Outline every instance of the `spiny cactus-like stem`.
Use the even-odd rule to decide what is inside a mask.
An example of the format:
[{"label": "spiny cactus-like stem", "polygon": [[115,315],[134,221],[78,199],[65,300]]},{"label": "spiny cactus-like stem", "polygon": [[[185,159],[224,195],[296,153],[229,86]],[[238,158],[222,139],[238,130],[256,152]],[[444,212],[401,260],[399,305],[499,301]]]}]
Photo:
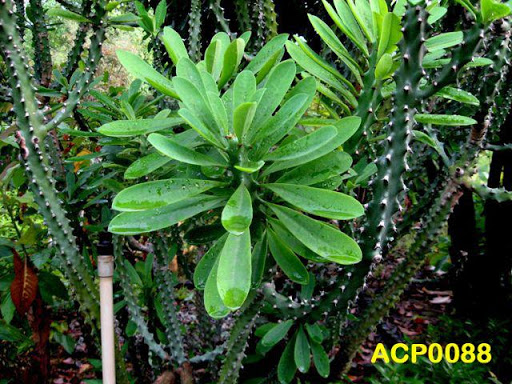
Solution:
[{"label": "spiny cactus-like stem", "polygon": [[252,291],[244,304],[244,308],[233,326],[229,339],[226,346],[226,354],[222,369],[220,370],[218,384],[234,384],[238,383],[238,379],[243,360],[245,356],[244,352],[247,346],[247,341],[251,334],[263,302],[258,292]]},{"label": "spiny cactus-like stem", "polygon": [[187,360],[185,354],[183,343],[183,339],[179,322],[177,318],[174,291],[174,285],[172,277],[172,273],[169,268],[169,250],[164,240],[159,235],[154,242],[156,259],[155,268],[155,275],[156,281],[159,287],[158,293],[160,301],[162,305],[166,320],[165,329],[169,348],[173,359],[180,366]]},{"label": "spiny cactus-like stem", "polygon": [[142,335],[144,341],[151,351],[165,361],[169,360],[169,356],[162,346],[155,339],[154,335],[150,331],[147,323],[131,287],[130,280],[125,264],[127,262],[123,256],[123,240],[121,236],[114,236],[113,239],[116,270],[119,275],[120,283],[131,319],[136,324],[138,332]]},{"label": "spiny cactus-like stem", "polygon": [[235,11],[237,16],[237,20],[239,25],[239,30],[242,31],[247,31],[251,29],[251,26],[249,12],[248,1],[244,0],[234,0]]},{"label": "spiny cactus-like stem", "polygon": [[[84,49],[84,44],[90,27],[90,23],[80,23],[77,30],[74,41],[73,46],[68,53],[67,60],[66,64],[63,70],[63,74],[67,79],[78,68],[78,64],[81,59],[81,55]],[[91,10],[92,4],[92,0],[87,0],[82,3],[82,7],[81,14],[88,18]]]},{"label": "spiny cactus-like stem", "polygon": [[225,16],[224,9],[221,5],[221,1],[219,0],[209,0],[210,2],[210,8],[212,12],[213,12],[220,27],[222,31],[226,32],[229,36],[231,33],[229,25],[229,21]]},{"label": "spiny cactus-like stem", "polygon": [[263,5],[266,23],[266,27],[268,32],[267,39],[268,40],[277,35],[278,31],[277,14],[276,15],[274,0],[264,0]]},{"label": "spiny cactus-like stem", "polygon": [[97,288],[77,245],[76,240],[62,204],[55,191],[55,181],[52,177],[47,152],[38,134],[42,129],[42,115],[38,109],[32,82],[26,66],[27,59],[22,55],[21,42],[17,33],[10,1],[5,1],[0,4],[0,42],[4,52],[9,73],[15,112],[19,131],[19,140],[21,151],[21,159],[30,180],[30,187],[48,228],[49,232],[59,248],[60,256],[64,259],[63,268],[74,287],[80,304],[84,312],[86,320],[95,327],[99,318],[98,295]]},{"label": "spiny cactus-like stem", "polygon": [[255,23],[256,31],[254,35],[254,44],[257,49],[261,48],[265,44],[266,38],[265,33],[266,27],[264,5],[264,0],[254,0],[252,10],[252,19]]},{"label": "spiny cactus-like stem", "polygon": [[73,113],[73,111],[80,102],[80,99],[87,90],[94,78],[94,72],[101,58],[102,46],[105,36],[105,26],[104,19],[106,12],[100,3],[96,3],[94,8],[95,14],[93,21],[92,33],[90,46],[87,59],[85,64],[86,68],[77,81],[73,90],[68,96],[67,100],[63,103],[63,107],[55,116],[52,120],[45,125],[42,131],[43,135],[56,127]]},{"label": "spiny cactus-like stem", "polygon": [[341,348],[332,365],[336,369],[335,375],[347,371],[350,367],[350,363],[360,345],[380,319],[385,316],[398,301],[402,293],[423,263],[432,245],[461,194],[458,182],[451,180],[431,208],[429,212],[423,219],[419,230],[415,230],[416,234],[414,241],[406,253],[406,258],[395,270],[383,288],[358,317],[358,319],[343,329],[340,344]]},{"label": "spiny cactus-like stem", "polygon": [[19,35],[21,40],[23,40],[25,31],[25,4],[24,0],[14,0],[15,7],[16,21],[18,28]]},{"label": "spiny cactus-like stem", "polygon": [[34,50],[34,67],[36,80],[46,87],[50,84],[52,71],[52,60],[50,51],[49,36],[45,21],[45,12],[41,0],[30,0],[30,6],[33,13],[33,20],[32,35]]},{"label": "spiny cactus-like stem", "polygon": [[190,4],[189,23],[189,55],[193,61],[199,61],[201,54],[201,0],[191,0]]}]

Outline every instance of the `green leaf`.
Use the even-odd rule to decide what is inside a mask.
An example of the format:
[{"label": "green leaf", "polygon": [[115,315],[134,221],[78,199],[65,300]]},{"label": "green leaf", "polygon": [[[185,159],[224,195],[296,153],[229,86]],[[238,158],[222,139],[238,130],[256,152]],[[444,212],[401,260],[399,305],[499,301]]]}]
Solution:
[{"label": "green leaf", "polygon": [[386,78],[392,74],[393,64],[393,60],[391,54],[385,52],[379,60],[376,66],[375,72],[375,76],[376,80],[381,81]]},{"label": "green leaf", "polygon": [[443,17],[447,12],[447,8],[441,6],[437,6],[435,7],[429,11],[429,15],[427,20],[429,24],[433,25],[435,23]]},{"label": "green leaf", "polygon": [[349,7],[345,1],[341,0],[335,0],[334,3],[336,10],[335,12],[332,6],[325,0],[322,1],[329,15],[344,34],[367,56],[369,56],[368,49],[364,41],[363,35]]},{"label": "green leaf", "polygon": [[172,139],[159,134],[149,134],[148,140],[159,152],[171,158],[185,163],[203,166],[214,166],[227,167],[227,162],[217,160],[211,157],[182,146]]},{"label": "green leaf", "polygon": [[264,158],[265,161],[279,161],[292,160],[315,152],[320,148],[324,146],[337,136],[337,130],[332,126],[325,126],[291,143],[285,145],[268,154]]},{"label": "green leaf", "polygon": [[294,356],[295,338],[289,341],[284,350],[281,356],[279,361],[277,370],[278,374],[278,379],[280,384],[289,384],[293,379],[297,370],[297,368],[294,360]]},{"label": "green leaf", "polygon": [[241,307],[247,297],[251,287],[252,270],[251,261],[251,244],[250,231],[246,231],[242,234],[237,236],[230,233],[227,238],[219,258],[219,262],[217,274],[217,287],[221,298],[226,307],[235,310]]},{"label": "green leaf", "polygon": [[314,76],[335,89],[342,95],[347,103],[354,107],[357,107],[357,101],[355,97],[347,87],[347,84],[343,82],[340,78],[318,63],[303,51],[306,47],[303,43],[301,47],[291,41],[287,41],[286,46],[287,50],[290,55],[297,63],[299,65]]},{"label": "green leaf", "polygon": [[319,256],[308,248],[302,243],[285,228],[282,223],[277,220],[273,218],[267,218],[271,224],[272,228],[278,237],[280,239],[295,253],[300,256],[308,260],[310,260],[316,263],[322,263],[326,260]]},{"label": "green leaf", "polygon": [[496,0],[481,0],[481,4],[480,8],[481,8],[482,19],[484,23],[489,24],[494,21],[503,18],[507,16],[511,13],[511,8],[506,4]]},{"label": "green leaf", "polygon": [[430,38],[425,41],[425,47],[431,52],[437,50],[448,48],[460,44],[463,40],[463,31],[452,32],[442,33],[436,36]]},{"label": "green leaf", "polygon": [[93,22],[89,19],[81,15],[71,11],[58,7],[54,8],[52,8],[47,11],[47,15],[54,16],[62,17],[62,18],[74,21],[81,22],[89,23]]},{"label": "green leaf", "polygon": [[207,251],[199,261],[194,271],[193,279],[195,287],[198,289],[205,289],[206,283],[211,272],[217,261],[226,241],[228,234],[224,234],[223,236],[219,238],[213,246]]},{"label": "green leaf", "polygon": [[287,245],[284,244],[270,228],[268,232],[269,247],[272,255],[279,266],[288,277],[293,281],[299,284],[306,285],[309,281],[309,276],[308,272],[300,260]]},{"label": "green leaf", "polygon": [[237,71],[243,57],[245,45],[245,43],[242,39],[238,38],[231,42],[224,53],[224,57],[222,70],[220,78],[218,84],[220,90],[231,78]]},{"label": "green leaf", "polygon": [[337,229],[333,227],[299,213],[289,208],[273,204],[269,204],[271,208],[286,228],[300,241],[307,247],[317,254],[331,261],[341,264],[353,264],[359,262],[362,258],[362,253],[356,242],[348,236]]},{"label": "green leaf", "polygon": [[389,12],[383,17],[380,33],[378,47],[378,52],[377,57],[380,58],[386,53],[391,54],[396,50],[396,44],[401,40],[402,36],[400,21],[399,17],[393,13]]},{"label": "green leaf", "polygon": [[298,369],[301,373],[305,373],[309,370],[311,362],[310,352],[310,348],[308,340],[303,328],[301,324],[298,331],[295,344],[294,353],[294,357],[295,363]]},{"label": "green leaf", "polygon": [[210,273],[206,282],[204,293],[204,302],[205,308],[207,312],[211,317],[215,319],[219,319],[224,317],[228,315],[230,311],[224,304],[218,290],[217,283],[217,277],[219,261],[220,258],[218,258],[213,267]]},{"label": "green leaf", "polygon": [[98,132],[106,136],[115,137],[128,137],[147,134],[167,129],[184,124],[184,120],[180,117],[175,117],[160,119],[127,120],[121,120],[115,121],[105,124],[98,129]]},{"label": "green leaf", "polygon": [[138,56],[126,51],[118,50],[116,52],[119,60],[125,69],[133,76],[146,82],[159,91],[164,94],[174,98],[178,98],[171,81],[166,77],[157,72],[156,70]]},{"label": "green leaf", "polygon": [[251,263],[252,261],[252,269],[251,288],[258,288],[262,281],[265,271],[265,267],[268,250],[267,236],[265,232],[261,239],[255,243],[252,254]]},{"label": "green leaf", "polygon": [[490,59],[483,57],[476,57],[475,59],[470,62],[466,64],[463,68],[465,69],[470,68],[479,67],[492,65],[494,62]]},{"label": "green leaf", "polygon": [[311,340],[315,343],[320,343],[322,342],[324,338],[321,330],[318,324],[316,323],[314,324],[305,324],[306,330]]},{"label": "green leaf", "polygon": [[233,110],[236,110],[241,104],[246,103],[250,101],[252,96],[256,91],[256,79],[251,71],[245,70],[236,77],[232,87],[233,91]]},{"label": "green leaf", "polygon": [[129,166],[126,170],[124,174],[124,179],[134,179],[142,177],[147,175],[159,168],[163,166],[171,161],[171,159],[158,153],[152,153],[148,155],[138,159]]},{"label": "green leaf", "polygon": [[430,114],[416,114],[415,117],[416,122],[423,124],[428,124],[448,126],[464,126],[473,125],[477,123],[477,121],[471,118],[465,116],[457,115]]},{"label": "green leaf", "polygon": [[114,198],[112,208],[119,211],[137,211],[157,208],[183,200],[187,198],[195,196],[212,188],[217,187],[222,185],[222,183],[213,181],[197,179],[182,179],[176,178],[170,179],[146,182],[134,185],[123,190]]},{"label": "green leaf", "polygon": [[205,61],[206,69],[213,77],[216,82],[219,78],[223,67],[224,56],[227,48],[230,43],[230,39],[228,35],[224,32],[218,32],[212,39],[210,43],[205,52]]},{"label": "green leaf", "polygon": [[445,87],[435,94],[435,95],[443,98],[452,100],[467,104],[477,106],[481,104],[477,97],[468,92],[461,89],[450,87]]},{"label": "green leaf", "polygon": [[271,190],[279,196],[289,203],[302,210],[317,216],[340,220],[349,220],[360,216],[364,214],[364,209],[361,203],[351,196],[342,193],[293,184],[264,184],[263,186]]},{"label": "green leaf", "polygon": [[243,164],[235,165],[236,166],[234,167],[240,171],[247,173],[253,173],[257,171],[263,167],[265,163],[264,161],[252,162],[253,161],[249,161],[245,162],[241,163]]},{"label": "green leaf", "polygon": [[411,131],[413,132],[414,138],[418,141],[423,143],[435,149],[439,152],[439,148],[436,142],[428,135],[421,131],[415,130]]},{"label": "green leaf", "polygon": [[155,31],[159,31],[165,20],[167,13],[167,7],[166,0],[161,0],[157,6],[155,10]]},{"label": "green leaf", "polygon": [[330,375],[330,363],[329,358],[327,354],[320,343],[312,342],[311,345],[311,349],[313,356],[313,361],[317,371],[321,377],[326,378]]},{"label": "green leaf", "polygon": [[137,234],[150,232],[169,227],[205,211],[219,207],[225,203],[225,199],[213,196],[200,195],[159,208],[144,211],[130,212],[123,212],[112,219],[109,225],[109,231],[113,233],[125,235]]},{"label": "green leaf", "polygon": [[252,221],[253,213],[252,202],[251,195],[243,183],[242,183],[232,195],[226,205],[222,212],[222,224],[227,231],[235,235],[240,235],[248,229]]},{"label": "green leaf", "polygon": [[293,320],[287,320],[278,324],[267,332],[263,337],[261,341],[264,347],[273,347],[283,339],[291,328],[293,324]]},{"label": "green leaf", "polygon": [[296,69],[295,63],[290,59],[279,64],[272,69],[265,84],[265,96],[258,104],[255,117],[251,129],[248,133],[248,142],[251,143],[251,137],[258,131],[268,118],[270,118],[278,106],[279,106],[295,77]]},{"label": "green leaf", "polygon": [[257,103],[253,102],[248,102],[240,104],[234,111],[233,120],[233,129],[239,140],[238,141],[243,143],[243,139],[246,133],[249,129],[252,123],[257,107]]},{"label": "green leaf", "polygon": [[254,73],[258,73],[265,65],[268,61],[272,60],[273,56],[282,49],[289,36],[288,34],[280,34],[272,39],[260,49],[254,58],[250,62],[245,69]]},{"label": "green leaf", "polygon": [[200,119],[190,111],[187,109],[181,108],[178,113],[189,126],[201,136],[206,140],[215,146],[223,149],[223,145],[220,140],[218,134],[214,133],[210,129],[206,127]]},{"label": "green leaf", "polygon": [[328,154],[318,159],[297,167],[281,176],[277,181],[279,183],[300,184],[305,185],[312,185],[324,181],[333,176],[338,175],[348,170],[352,164],[352,159],[348,153],[336,151]]},{"label": "green leaf", "polygon": [[350,70],[360,85],[364,85],[361,76],[363,71],[357,63],[352,57],[346,48],[327,24],[317,17],[312,15],[308,15],[311,24],[322,39],[338,57]]},{"label": "green leaf", "polygon": [[183,41],[181,37],[175,30],[170,27],[165,27],[161,38],[168,53],[171,59],[176,66],[181,58],[189,58],[187,50]]},{"label": "green leaf", "polygon": [[280,170],[286,169],[310,162],[327,154],[339,147],[349,139],[357,130],[361,121],[360,117],[352,116],[341,119],[336,122],[335,127],[337,130],[337,136],[316,151],[307,153],[303,156],[290,160],[276,162],[264,171],[264,176]]}]

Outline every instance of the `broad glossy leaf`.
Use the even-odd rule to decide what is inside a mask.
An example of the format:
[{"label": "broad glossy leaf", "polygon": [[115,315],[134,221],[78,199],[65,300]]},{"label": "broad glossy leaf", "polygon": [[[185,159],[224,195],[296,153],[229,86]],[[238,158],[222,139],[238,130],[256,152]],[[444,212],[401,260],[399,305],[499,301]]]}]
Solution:
[{"label": "broad glossy leaf", "polygon": [[494,62],[490,59],[483,57],[477,57],[463,67],[464,69],[477,67],[488,66],[493,64]]},{"label": "broad glossy leaf", "polygon": [[256,112],[257,104],[254,102],[241,103],[234,111],[233,120],[233,127],[234,131],[240,142],[242,142],[246,132],[248,131],[251,125]]},{"label": "broad glossy leaf", "polygon": [[[202,95],[206,94],[207,90],[200,72],[196,65],[187,57],[180,59],[176,67],[176,75],[181,78],[185,79],[192,83]],[[216,90],[216,87],[213,88]]]},{"label": "broad glossy leaf", "polygon": [[431,25],[435,23],[443,17],[447,12],[447,8],[441,6],[437,6],[435,7],[429,11],[429,15],[427,20],[430,25],[431,23]]},{"label": "broad glossy leaf", "polygon": [[144,211],[132,212],[123,212],[112,219],[109,225],[109,231],[113,233],[126,235],[150,232],[169,227],[205,211],[219,207],[224,204],[225,199],[213,196],[200,195],[159,208]]},{"label": "broad glossy leaf", "polygon": [[338,192],[331,191],[294,184],[279,184],[265,184],[263,186],[271,190],[286,201],[300,209],[318,216],[340,220],[349,220],[360,216],[364,214],[364,209],[361,203],[351,196]]},{"label": "broad glossy leaf", "polygon": [[271,224],[272,228],[278,237],[280,239],[295,253],[300,256],[308,260],[318,263],[322,263],[326,260],[315,253],[308,248],[295,237],[277,220],[273,218],[267,218]]},{"label": "broad glossy leaf", "polygon": [[248,229],[252,221],[253,213],[252,200],[249,192],[243,183],[242,183],[232,195],[228,201],[222,213],[221,221],[224,227],[227,231],[235,235],[240,235]]},{"label": "broad glossy leaf", "polygon": [[374,42],[376,39],[375,34],[373,28],[373,20],[372,11],[368,0],[356,0],[355,2],[352,0],[347,0],[347,3],[351,10],[353,15],[357,21],[360,28],[366,37],[369,42]]},{"label": "broad glossy leaf", "polygon": [[222,183],[207,180],[195,179],[182,179],[176,178],[164,180],[151,181],[134,185],[123,190],[114,198],[112,208],[121,211],[137,211],[157,208],[183,200],[187,198],[195,196],[212,188],[217,187],[222,185]]},{"label": "broad glossy leaf", "polygon": [[329,358],[327,354],[323,348],[322,345],[315,342],[313,342],[310,344],[313,357],[313,361],[317,371],[321,377],[326,378],[330,375],[330,363]]},{"label": "broad glossy leaf", "polygon": [[237,107],[242,104],[250,101],[251,96],[253,95],[256,90],[256,79],[254,75],[251,71],[244,70],[235,79],[232,87],[233,91],[233,110],[236,110]]},{"label": "broad glossy leaf", "polygon": [[213,134],[220,135],[221,130],[217,124],[209,104],[208,95],[202,94],[198,88],[191,82],[185,78],[175,77],[173,80],[173,84],[185,107],[193,113],[201,123],[209,129]]},{"label": "broad glossy leaf", "polygon": [[375,72],[375,76],[376,80],[382,80],[391,75],[392,73],[391,71],[393,67],[393,60],[391,54],[385,52],[379,60],[376,67]]},{"label": "broad glossy leaf", "polygon": [[481,10],[482,18],[484,23],[490,23],[494,21],[505,17],[509,15],[511,11],[510,5],[496,0],[481,0]]},{"label": "broad glossy leaf", "polygon": [[345,152],[336,151],[328,154],[311,162],[297,167],[281,176],[277,181],[279,183],[284,183],[308,185],[312,185],[324,181],[333,176],[338,175],[348,170],[352,163],[352,158]]},{"label": "broad glossy leaf", "polygon": [[294,353],[294,357],[295,363],[298,369],[302,374],[308,371],[311,363],[310,348],[308,340],[303,328],[301,324],[298,331],[295,344]]},{"label": "broad glossy leaf", "polygon": [[443,98],[452,100],[467,104],[476,106],[480,105],[480,100],[472,94],[464,90],[451,87],[445,87],[435,94],[435,95]]},{"label": "broad glossy leaf", "polygon": [[472,125],[477,123],[477,121],[471,118],[465,116],[457,115],[428,114],[415,114],[415,120],[419,123],[424,124],[428,124],[450,126],[463,126]]},{"label": "broad glossy leaf", "polygon": [[224,57],[227,48],[230,43],[230,39],[228,35],[224,32],[218,32],[212,39],[210,44],[205,52],[205,60],[206,70],[212,75],[215,80],[219,79],[222,70]]},{"label": "broad glossy leaf", "polygon": [[313,219],[286,207],[270,204],[271,208],[283,224],[297,239],[314,252],[323,257],[331,261],[341,264],[353,264],[359,262],[362,257],[362,253],[356,242],[348,236],[337,229],[324,223]]},{"label": "broad glossy leaf", "polygon": [[268,61],[272,59],[276,52],[280,51],[283,47],[289,36],[288,34],[281,34],[271,39],[267,44],[262,47],[256,55],[250,62],[245,69],[255,73],[259,72],[265,65]]},{"label": "broad glossy leaf", "polygon": [[284,244],[270,228],[268,231],[268,238],[270,251],[279,266],[288,277],[293,281],[300,284],[307,284],[309,281],[309,276],[308,272],[300,260],[287,245]]},{"label": "broad glossy leaf", "polygon": [[250,231],[247,231],[238,236],[229,233],[219,258],[219,263],[217,273],[217,286],[219,294],[225,306],[233,310],[238,309],[244,302],[250,290],[252,274],[251,257],[251,246]]},{"label": "broad glossy leaf", "polygon": [[421,142],[435,149],[439,152],[440,149],[434,139],[433,139],[428,135],[425,133],[421,131],[416,130],[412,130],[414,137],[417,141]]},{"label": "broad glossy leaf", "polygon": [[187,124],[195,131],[206,140],[215,146],[223,149],[223,145],[220,140],[218,134],[213,133],[210,129],[205,126],[201,120],[197,118],[197,116],[186,108],[181,108],[178,113]]},{"label": "broad glossy leaf", "polygon": [[261,239],[255,243],[252,253],[251,263],[252,265],[252,269],[251,288],[258,288],[262,281],[265,271],[265,267],[268,250],[267,236],[265,232]]},{"label": "broad glossy leaf", "polygon": [[287,384],[291,383],[296,373],[297,369],[294,359],[295,337],[289,341],[284,350],[281,356],[279,361],[277,370],[278,374],[278,379],[281,384]]},{"label": "broad glossy leaf", "polygon": [[214,166],[227,167],[227,162],[221,162],[211,157],[182,146],[172,139],[158,134],[150,134],[147,140],[161,153],[169,157],[185,163],[203,166]]},{"label": "broad glossy leaf", "polygon": [[425,47],[431,52],[436,50],[448,48],[460,44],[463,40],[463,31],[458,31],[456,32],[449,32],[440,34],[436,36],[430,38],[425,41]]},{"label": "broad glossy leaf", "polygon": [[322,342],[324,338],[321,330],[317,323],[313,323],[315,324],[305,324],[305,327],[308,334],[311,340],[316,343],[320,343]]},{"label": "broad glossy leaf", "polygon": [[219,222],[216,222],[213,224],[198,226],[194,226],[184,234],[184,239],[188,244],[197,245],[204,245],[213,242],[217,240],[225,234],[227,234],[225,230]]},{"label": "broad glossy leaf", "polygon": [[220,90],[231,78],[236,72],[242,60],[244,52],[245,42],[239,38],[232,41],[227,48],[224,55],[223,64],[221,75],[218,84]]},{"label": "broad glossy leaf", "polygon": [[106,136],[115,137],[128,137],[148,134],[181,125],[185,122],[181,117],[175,117],[160,119],[127,120],[112,121],[98,128],[98,132]]},{"label": "broad glossy leaf", "polygon": [[116,52],[119,60],[121,63],[127,70],[130,74],[139,79],[143,80],[159,91],[166,95],[170,96],[174,98],[179,98],[170,80],[156,71],[156,70],[138,56],[126,51],[118,50]]},{"label": "broad glossy leaf", "polygon": [[171,159],[158,153],[152,153],[148,155],[138,159],[129,166],[126,170],[124,174],[124,179],[134,179],[142,177],[147,175],[168,163],[172,160]]},{"label": "broad glossy leaf", "polygon": [[170,27],[165,27],[163,34],[161,38],[168,53],[171,59],[176,66],[181,58],[189,58],[188,53],[184,43],[181,37],[175,30]]},{"label": "broad glossy leaf", "polygon": [[289,160],[276,162],[271,166],[267,168],[264,172],[265,175],[281,170],[308,163],[329,153],[339,147],[349,139],[357,130],[360,124],[361,120],[359,117],[352,116],[354,117],[348,117],[337,121],[335,127],[338,132],[337,136],[320,148],[315,152],[311,152],[293,160]]},{"label": "broad glossy leaf", "polygon": [[392,54],[396,49],[396,44],[401,40],[402,36],[400,21],[399,17],[393,13],[390,12],[385,15],[383,19],[379,38],[378,49],[378,53],[377,57],[380,58],[387,53]]},{"label": "broad glossy leaf", "polygon": [[289,88],[296,74],[296,68],[295,63],[290,59],[279,64],[272,69],[265,84],[265,97],[260,100],[257,107],[256,114],[251,129],[248,133],[248,143],[250,139],[273,113],[280,104]]},{"label": "broad glossy leaf", "polygon": [[278,324],[267,332],[261,340],[263,345],[267,347],[272,347],[281,341],[286,335],[292,326],[293,324],[293,320],[287,320]]},{"label": "broad glossy leaf", "polygon": [[207,312],[211,317],[215,319],[219,319],[224,317],[228,315],[230,311],[224,304],[220,295],[218,291],[217,284],[217,275],[218,271],[219,259],[217,259],[209,275],[205,285],[204,294],[204,302],[205,308]]},{"label": "broad glossy leaf", "polygon": [[320,148],[326,145],[330,141],[336,137],[338,131],[332,126],[325,126],[291,143],[285,145],[270,153],[264,157],[264,161],[279,161],[292,160],[309,154],[315,152]]}]

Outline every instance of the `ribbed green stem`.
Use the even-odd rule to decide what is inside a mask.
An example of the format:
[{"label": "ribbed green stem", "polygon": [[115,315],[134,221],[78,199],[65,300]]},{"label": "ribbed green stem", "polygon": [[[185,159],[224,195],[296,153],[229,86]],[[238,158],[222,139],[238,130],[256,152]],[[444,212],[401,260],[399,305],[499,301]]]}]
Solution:
[{"label": "ribbed green stem", "polygon": [[33,14],[32,36],[34,51],[34,68],[36,80],[44,86],[48,86],[51,82],[52,66],[52,60],[51,56],[48,31],[45,22],[45,12],[41,0],[30,0],[30,7]]},{"label": "ribbed green stem", "polygon": [[229,25],[229,20],[227,20],[225,16],[224,9],[221,5],[221,1],[219,0],[209,0],[210,2],[210,8],[214,14],[216,18],[217,22],[220,27],[221,30],[225,32],[229,35],[231,35],[231,33]]},{"label": "ribbed green stem", "polygon": [[162,305],[166,321],[165,330],[171,355],[180,367],[187,359],[184,350],[183,340],[180,324],[177,317],[176,312],[174,290],[174,283],[172,277],[172,273],[169,269],[169,251],[164,239],[157,237],[154,242],[156,259],[155,268],[155,277],[159,288],[158,291],[159,298]]},{"label": "ribbed green stem", "polygon": [[169,356],[165,351],[161,344],[156,341],[154,335],[150,331],[146,321],[131,286],[131,281],[125,265],[126,261],[123,256],[123,239],[119,236],[113,236],[115,267],[119,275],[120,283],[131,319],[136,325],[138,330],[149,349],[164,361],[169,360]]},{"label": "ribbed green stem", "polygon": [[201,0],[191,0],[190,4],[189,23],[189,54],[192,60],[195,62],[199,61],[201,57]]},{"label": "ribbed green stem", "polygon": [[257,318],[263,302],[260,298],[260,293],[253,291],[246,300],[243,310],[233,326],[230,336],[226,346],[226,353],[224,363],[219,375],[218,384],[234,384],[238,383],[238,379],[243,360],[245,356],[244,352],[247,346],[247,341],[252,332],[253,327]]},{"label": "ribbed green stem", "polygon": [[[78,64],[81,59],[81,55],[84,49],[84,44],[90,27],[90,23],[80,23],[77,31],[75,37],[73,46],[68,53],[67,61],[63,70],[63,74],[67,79],[78,68]],[[90,17],[89,13],[90,13],[92,5],[92,0],[87,0],[82,3],[82,7],[81,14],[85,17]]]}]

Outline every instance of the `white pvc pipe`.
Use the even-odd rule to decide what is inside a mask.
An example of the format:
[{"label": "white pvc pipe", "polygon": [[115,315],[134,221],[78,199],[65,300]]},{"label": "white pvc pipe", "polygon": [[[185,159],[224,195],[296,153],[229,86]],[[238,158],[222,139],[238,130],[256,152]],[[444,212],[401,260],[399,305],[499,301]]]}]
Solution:
[{"label": "white pvc pipe", "polygon": [[103,384],[116,384],[115,371],[115,355],[114,332],[113,290],[113,271],[114,267],[113,256],[109,255],[98,255],[98,272],[100,280],[100,311],[101,341],[102,363],[102,370]]}]

